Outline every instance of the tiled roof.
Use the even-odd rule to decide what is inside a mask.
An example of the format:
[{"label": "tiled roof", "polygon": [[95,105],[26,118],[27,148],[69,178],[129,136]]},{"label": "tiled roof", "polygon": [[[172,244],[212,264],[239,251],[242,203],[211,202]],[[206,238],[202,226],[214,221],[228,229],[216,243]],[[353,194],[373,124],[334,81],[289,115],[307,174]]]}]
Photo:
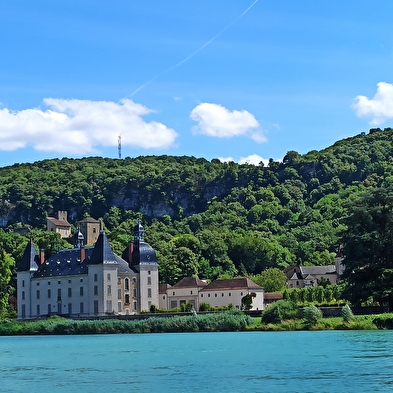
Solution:
[{"label": "tiled roof", "polygon": [[248,289],[263,290],[263,288],[258,285],[251,280],[245,277],[236,278],[223,280],[216,280],[211,283],[202,289],[201,291],[213,291],[241,289]]},{"label": "tiled roof", "polygon": [[64,220],[59,220],[53,217],[47,217],[47,220],[53,223],[54,225],[59,226],[67,227],[71,227],[71,224]]},{"label": "tiled roof", "polygon": [[190,288],[201,287],[205,287],[208,285],[206,281],[200,280],[199,278],[191,277],[185,277],[171,287],[176,289],[181,288]]},{"label": "tiled roof", "polygon": [[100,223],[100,221],[95,219],[92,217],[87,217],[79,221],[79,223]]},{"label": "tiled roof", "polygon": [[171,286],[170,284],[159,284],[159,294],[166,294],[166,290],[172,287]]},{"label": "tiled roof", "polygon": [[300,266],[301,272],[302,272],[304,276],[309,274],[310,275],[317,275],[332,274],[336,272],[336,266],[334,265],[329,265],[325,266]]},{"label": "tiled roof", "polygon": [[281,293],[264,293],[264,300],[279,300],[283,299],[283,294]]}]

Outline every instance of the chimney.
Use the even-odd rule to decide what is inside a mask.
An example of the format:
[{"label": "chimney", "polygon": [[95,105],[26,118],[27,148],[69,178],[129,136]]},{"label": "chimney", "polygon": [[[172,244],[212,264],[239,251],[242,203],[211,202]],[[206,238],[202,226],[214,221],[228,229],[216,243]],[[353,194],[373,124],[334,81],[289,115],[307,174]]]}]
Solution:
[{"label": "chimney", "polygon": [[133,242],[129,242],[128,249],[128,262],[131,263],[132,261],[132,255],[134,247],[134,246]]},{"label": "chimney", "polygon": [[40,264],[44,264],[45,260],[45,251],[46,250],[42,249],[40,251]]},{"label": "chimney", "polygon": [[80,261],[83,262],[85,258],[85,249],[84,245],[81,245],[80,248]]}]

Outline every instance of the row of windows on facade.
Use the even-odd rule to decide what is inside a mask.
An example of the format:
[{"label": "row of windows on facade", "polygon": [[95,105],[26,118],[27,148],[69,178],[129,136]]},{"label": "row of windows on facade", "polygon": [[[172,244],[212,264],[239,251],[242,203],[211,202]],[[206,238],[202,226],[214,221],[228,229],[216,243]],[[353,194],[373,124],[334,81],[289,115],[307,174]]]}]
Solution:
[{"label": "row of windows on facade", "polygon": [[[125,290],[129,290],[129,286],[130,281],[129,278],[125,278],[124,280],[124,284]],[[97,282],[98,280],[98,275],[96,274],[94,274],[94,282]],[[107,280],[109,281],[111,280],[111,276],[109,272],[107,275]],[[136,277],[132,277],[132,282],[135,284],[137,281]],[[148,277],[148,285],[151,285],[151,277]],[[119,276],[118,280],[118,284],[120,285],[122,280]],[[22,287],[25,287],[25,280],[22,280]],[[83,278],[81,278],[80,277],[79,282],[83,282]],[[60,286],[62,282],[59,279],[58,283]],[[67,283],[71,283],[72,282],[70,278]],[[51,281],[48,281],[47,284],[50,285],[51,285]],[[37,286],[39,286],[41,282],[37,282]]]},{"label": "row of windows on facade", "polygon": [[[79,290],[79,297],[84,296],[84,287],[80,287]],[[110,285],[108,285],[107,288],[107,294],[109,297],[112,293],[112,290]],[[51,289],[47,289],[47,297],[49,300],[52,296],[52,292]],[[133,293],[132,297],[137,299],[137,289],[133,287]],[[59,300],[61,300],[62,294],[61,295],[61,290],[59,287],[57,294],[58,301]],[[129,304],[130,296],[129,294],[125,294],[125,301],[128,305]],[[122,289],[118,288],[118,299],[122,299]],[[41,294],[40,290],[36,290],[36,299],[40,299],[41,295]],[[94,286],[94,292],[93,292],[95,296],[98,296],[98,286]],[[68,288],[68,298],[72,297],[72,288]],[[148,288],[148,298],[152,298],[152,292],[151,288]],[[25,291],[22,291],[22,300],[25,300]]]},{"label": "row of windows on facade", "polygon": [[[55,305],[48,304],[47,310],[47,314],[49,314],[49,315],[53,313],[52,307],[55,307]],[[84,304],[82,301],[80,304],[79,310],[79,314],[82,315],[84,314]],[[106,306],[107,304],[107,308],[108,312],[112,312],[112,301],[108,300]],[[98,301],[94,301],[94,313],[98,315]],[[68,314],[72,314],[73,312],[72,307],[72,303],[69,303],[67,308]],[[37,304],[36,312],[37,310],[37,316],[41,316],[41,306]],[[121,312],[123,307],[121,302],[118,302],[118,312]],[[25,305],[22,305],[22,318],[25,318]],[[137,311],[137,303],[135,300],[133,303],[133,311]],[[61,304],[59,304],[57,309],[57,313],[62,314]],[[129,309],[126,309],[126,314],[129,313]],[[63,306],[66,307],[66,305]]]}]

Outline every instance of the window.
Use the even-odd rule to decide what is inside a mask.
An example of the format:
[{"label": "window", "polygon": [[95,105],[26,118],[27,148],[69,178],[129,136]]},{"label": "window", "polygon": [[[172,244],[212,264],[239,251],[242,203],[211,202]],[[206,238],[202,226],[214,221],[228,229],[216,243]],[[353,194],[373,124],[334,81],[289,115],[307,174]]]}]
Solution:
[{"label": "window", "polygon": [[83,314],[84,312],[84,304],[82,301],[80,304],[80,314]]},{"label": "window", "polygon": [[94,282],[97,282],[98,280],[98,275],[96,274],[94,274]]},{"label": "window", "polygon": [[111,300],[107,300],[106,303],[106,309],[108,310],[105,310],[109,313],[111,313],[113,311],[112,306],[112,302]]},{"label": "window", "polygon": [[177,301],[175,300],[171,300],[171,304],[170,308],[173,309],[177,307]]},{"label": "window", "polygon": [[98,314],[98,300],[94,300],[94,314]]},{"label": "window", "polygon": [[72,313],[72,303],[68,303],[68,314],[71,315]]},{"label": "window", "polygon": [[127,277],[125,280],[125,290],[128,291],[129,289],[129,280]]},{"label": "window", "polygon": [[25,300],[25,291],[22,291],[22,300]]},{"label": "window", "polygon": [[40,284],[38,281],[36,285],[39,286]]},{"label": "window", "polygon": [[215,293],[215,297],[217,297],[217,293]]},{"label": "window", "polygon": [[230,298],[231,294],[231,293],[229,293],[228,295]]},{"label": "window", "polygon": [[36,292],[36,298],[39,299],[40,299],[40,292],[38,289]]},{"label": "window", "polygon": [[59,286],[61,283],[61,281],[58,281]]},{"label": "window", "polygon": [[82,297],[84,294],[84,287],[80,287],[80,296]]},{"label": "window", "polygon": [[152,304],[151,301],[148,301],[148,306],[149,310]]},{"label": "window", "polygon": [[98,295],[98,286],[96,286],[98,285],[94,286],[94,295]]},{"label": "window", "polygon": [[131,295],[127,294],[125,296],[125,304],[128,304],[126,305],[130,304],[130,296]]},{"label": "window", "polygon": [[51,289],[48,289],[47,294],[48,292],[48,299],[52,298],[51,297]]},{"label": "window", "polygon": [[68,280],[68,283],[71,283],[71,280]]},{"label": "window", "polygon": [[121,312],[122,310],[122,303],[120,302],[118,302],[118,312]]},{"label": "window", "polygon": [[80,282],[83,282],[83,278],[80,278]]},{"label": "window", "polygon": [[137,290],[135,287],[133,290],[133,297],[136,298],[137,296]]},{"label": "window", "polygon": [[151,279],[150,275],[147,279],[147,284],[150,285],[151,285]]},{"label": "window", "polygon": [[133,310],[136,311],[137,309],[137,303],[135,300],[133,303]]},{"label": "window", "polygon": [[24,304],[22,304],[22,318],[25,318],[26,316],[26,305]]},{"label": "window", "polygon": [[111,279],[111,275],[109,272],[107,275],[107,280],[110,281]]},{"label": "window", "polygon": [[222,293],[222,297],[224,297],[224,293]]},{"label": "window", "polygon": [[148,298],[151,298],[152,296],[152,292],[151,288],[148,288]]},{"label": "window", "polygon": [[58,301],[61,300],[61,290],[59,287],[58,292],[58,296],[57,294],[58,298]]},{"label": "window", "polygon": [[111,285],[108,285],[107,288],[107,295],[111,295]]},{"label": "window", "polygon": [[210,294],[208,294],[208,297],[210,297]]},{"label": "window", "polygon": [[96,231],[96,228],[94,226],[93,228],[93,232],[95,235]]},{"label": "window", "polygon": [[37,305],[37,316],[41,315],[40,314],[40,305]]},{"label": "window", "polygon": [[122,284],[121,283],[121,279],[122,278],[118,277],[118,285]]},{"label": "window", "polygon": [[148,275],[152,274],[151,273],[151,271],[148,271]]},{"label": "window", "polygon": [[51,306],[49,303],[47,307],[47,312],[50,317],[51,314]]},{"label": "window", "polygon": [[22,280],[22,287],[25,287],[25,280]]},{"label": "window", "polygon": [[51,285],[51,283],[52,282],[48,281],[48,285]]},{"label": "window", "polygon": [[133,277],[132,280],[133,283],[136,283],[137,282],[137,278],[135,277]]},{"label": "window", "polygon": [[203,298],[203,294],[201,294],[202,299]]},{"label": "window", "polygon": [[71,297],[72,295],[72,288],[68,288],[68,297]]},{"label": "window", "polygon": [[122,290],[120,287],[118,290],[118,299],[122,299]]},{"label": "window", "polygon": [[173,292],[173,296],[175,296],[175,292]]},{"label": "window", "polygon": [[191,296],[193,293],[192,289],[190,292]]}]

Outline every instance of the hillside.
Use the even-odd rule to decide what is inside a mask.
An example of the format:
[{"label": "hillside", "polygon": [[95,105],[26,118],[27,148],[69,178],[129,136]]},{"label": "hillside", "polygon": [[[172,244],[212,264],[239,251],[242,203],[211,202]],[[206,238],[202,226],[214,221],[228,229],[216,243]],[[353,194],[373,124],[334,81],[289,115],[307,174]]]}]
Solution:
[{"label": "hillside", "polygon": [[[0,169],[0,236],[11,238],[12,228],[27,224],[38,230],[33,235],[42,238],[47,216],[67,209],[71,224],[87,215],[102,220],[115,250],[120,251],[130,239],[132,227],[137,217],[141,218],[146,230],[146,239],[158,252],[162,281],[173,282],[186,275],[197,274],[202,278],[215,278],[223,274],[230,276],[241,273],[259,273],[268,267],[283,268],[293,263],[312,264],[331,264],[341,239],[347,207],[360,192],[393,184],[393,129],[377,129],[340,141],[321,151],[312,151],[304,155],[290,150],[281,163],[271,160],[267,167],[210,161],[189,157],[155,156],[120,159],[91,158],[47,160],[30,164],[18,164]],[[3,241],[3,249],[15,259],[18,254]]]}]

